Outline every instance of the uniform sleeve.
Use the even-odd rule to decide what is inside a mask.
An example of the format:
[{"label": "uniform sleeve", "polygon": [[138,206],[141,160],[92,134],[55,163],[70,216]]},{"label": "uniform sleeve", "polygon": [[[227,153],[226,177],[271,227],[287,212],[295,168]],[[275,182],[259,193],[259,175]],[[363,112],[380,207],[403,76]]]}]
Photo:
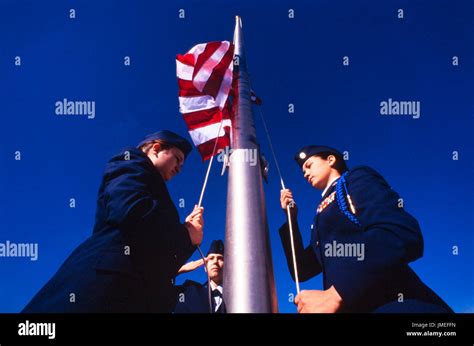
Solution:
[{"label": "uniform sleeve", "polygon": [[[293,222],[293,228],[295,252],[299,281],[303,282],[308,280],[321,272],[321,267],[311,246],[304,248],[302,239],[298,224],[294,219]],[[291,241],[288,222],[284,223],[279,230],[280,236],[285,253],[289,270],[294,282],[295,280],[292,251],[291,248]]]},{"label": "uniform sleeve", "polygon": [[152,180],[157,178],[138,163],[130,162],[122,165],[118,170],[114,171],[105,187],[107,222],[117,225],[129,239],[140,246],[154,246],[158,251],[175,254],[179,267],[195,252],[187,230],[181,223],[174,207],[153,197],[151,193]]},{"label": "uniform sleeve", "polygon": [[423,238],[417,221],[402,208],[398,206],[399,195],[391,189],[382,176],[366,166],[351,172],[347,178],[347,186],[356,210],[356,216],[361,224],[361,230],[350,237],[351,241],[364,245],[364,257],[358,259],[354,257],[332,258],[325,259],[327,268],[326,273],[345,303],[349,306],[355,304],[362,296],[366,299],[377,295],[380,282],[388,282],[392,270],[415,260],[423,255]]}]

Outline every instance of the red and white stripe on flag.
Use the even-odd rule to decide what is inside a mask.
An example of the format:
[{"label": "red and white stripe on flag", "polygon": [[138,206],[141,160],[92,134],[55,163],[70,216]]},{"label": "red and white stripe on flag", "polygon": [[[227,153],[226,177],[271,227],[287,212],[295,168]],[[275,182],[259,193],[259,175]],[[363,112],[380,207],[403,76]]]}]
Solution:
[{"label": "red and white stripe on flag", "polygon": [[[217,139],[217,151],[230,145],[230,137],[231,123],[228,99],[232,85],[233,71],[233,61],[234,45],[227,41],[205,43],[196,45],[184,55],[177,55],[176,59],[179,90],[179,108],[187,125],[189,133],[203,160],[210,159]],[[222,127],[219,132],[221,120],[223,120]]]}]

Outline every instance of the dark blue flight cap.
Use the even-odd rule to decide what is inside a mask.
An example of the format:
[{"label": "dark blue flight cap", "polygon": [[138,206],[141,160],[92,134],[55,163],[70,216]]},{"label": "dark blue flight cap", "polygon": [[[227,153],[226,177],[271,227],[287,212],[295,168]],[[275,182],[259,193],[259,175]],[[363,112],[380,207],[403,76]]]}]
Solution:
[{"label": "dark blue flight cap", "polygon": [[224,255],[224,243],[221,241],[223,240],[214,240],[211,244],[207,254],[208,255],[211,253]]},{"label": "dark blue flight cap", "polygon": [[139,143],[137,147],[139,147],[148,142],[158,140],[162,140],[167,143],[176,147],[181,150],[186,158],[189,153],[192,149],[192,146],[189,141],[177,134],[173,132],[166,130],[162,130],[149,135],[148,135]]},{"label": "dark blue flight cap", "polygon": [[317,145],[309,145],[311,146],[306,146],[299,150],[294,157],[296,161],[300,168],[302,168],[307,159],[313,156],[323,153],[328,153],[334,155],[338,159],[343,160],[343,155],[337,150],[333,148],[325,146]]}]

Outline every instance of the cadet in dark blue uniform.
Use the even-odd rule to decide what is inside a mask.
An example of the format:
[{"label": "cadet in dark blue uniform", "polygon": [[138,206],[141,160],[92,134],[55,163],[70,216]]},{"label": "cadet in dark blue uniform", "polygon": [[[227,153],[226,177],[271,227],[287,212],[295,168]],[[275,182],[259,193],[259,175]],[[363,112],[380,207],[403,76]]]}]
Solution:
[{"label": "cadet in dark blue uniform", "polygon": [[171,312],[174,306],[176,293],[173,282],[178,270],[194,252],[194,245],[201,243],[203,235],[202,207],[193,211],[182,225],[165,183],[179,172],[186,157],[192,148],[187,140],[169,131],[160,131],[145,138],[137,148],[130,148],[113,157],[107,164],[98,196],[95,227],[92,235],[71,254],[57,272],[24,309],[23,312]]},{"label": "cadet in dark blue uniform", "polygon": [[[299,279],[305,281],[322,272],[324,290],[304,290],[294,299],[300,312],[452,312],[449,306],[420,280],[408,264],[423,256],[423,238],[417,221],[399,205],[399,195],[393,191],[381,175],[369,167],[358,167],[348,171],[341,153],[332,148],[321,146],[309,146],[301,149],[294,158],[303,171],[305,179],[316,189],[323,190],[322,199],[317,209],[312,228],[311,241],[308,247],[304,248],[297,222],[297,207],[290,208],[294,234],[297,266]],[[288,222],[280,228],[280,234],[291,274],[294,278]],[[292,203],[293,197],[290,190],[281,190],[281,206],[285,211],[288,204]]]},{"label": "cadet in dark blue uniform", "polygon": [[[211,301],[213,313],[225,313],[226,311],[223,299],[223,289],[222,284],[223,278],[224,256],[224,243],[220,240],[214,240],[211,244],[206,259],[206,268],[209,274],[211,286]],[[190,280],[186,280],[182,286],[178,286],[178,297],[175,309],[175,313],[210,313],[208,283],[203,284]],[[196,269],[199,265],[195,265],[191,262],[190,269],[182,268],[182,273]]]}]

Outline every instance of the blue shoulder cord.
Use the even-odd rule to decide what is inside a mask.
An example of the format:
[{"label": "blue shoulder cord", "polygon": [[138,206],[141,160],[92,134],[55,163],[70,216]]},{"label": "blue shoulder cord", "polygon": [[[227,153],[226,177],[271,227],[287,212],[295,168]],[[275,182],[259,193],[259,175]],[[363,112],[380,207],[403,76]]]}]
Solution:
[{"label": "blue shoulder cord", "polygon": [[[350,202],[350,196],[348,192],[346,178],[348,172],[346,171],[340,178],[336,185],[336,196],[338,205],[340,210],[350,221],[359,226],[361,226],[360,222],[355,215],[355,209],[353,214],[348,208],[345,196]],[[344,197],[343,188],[346,193]]]}]

